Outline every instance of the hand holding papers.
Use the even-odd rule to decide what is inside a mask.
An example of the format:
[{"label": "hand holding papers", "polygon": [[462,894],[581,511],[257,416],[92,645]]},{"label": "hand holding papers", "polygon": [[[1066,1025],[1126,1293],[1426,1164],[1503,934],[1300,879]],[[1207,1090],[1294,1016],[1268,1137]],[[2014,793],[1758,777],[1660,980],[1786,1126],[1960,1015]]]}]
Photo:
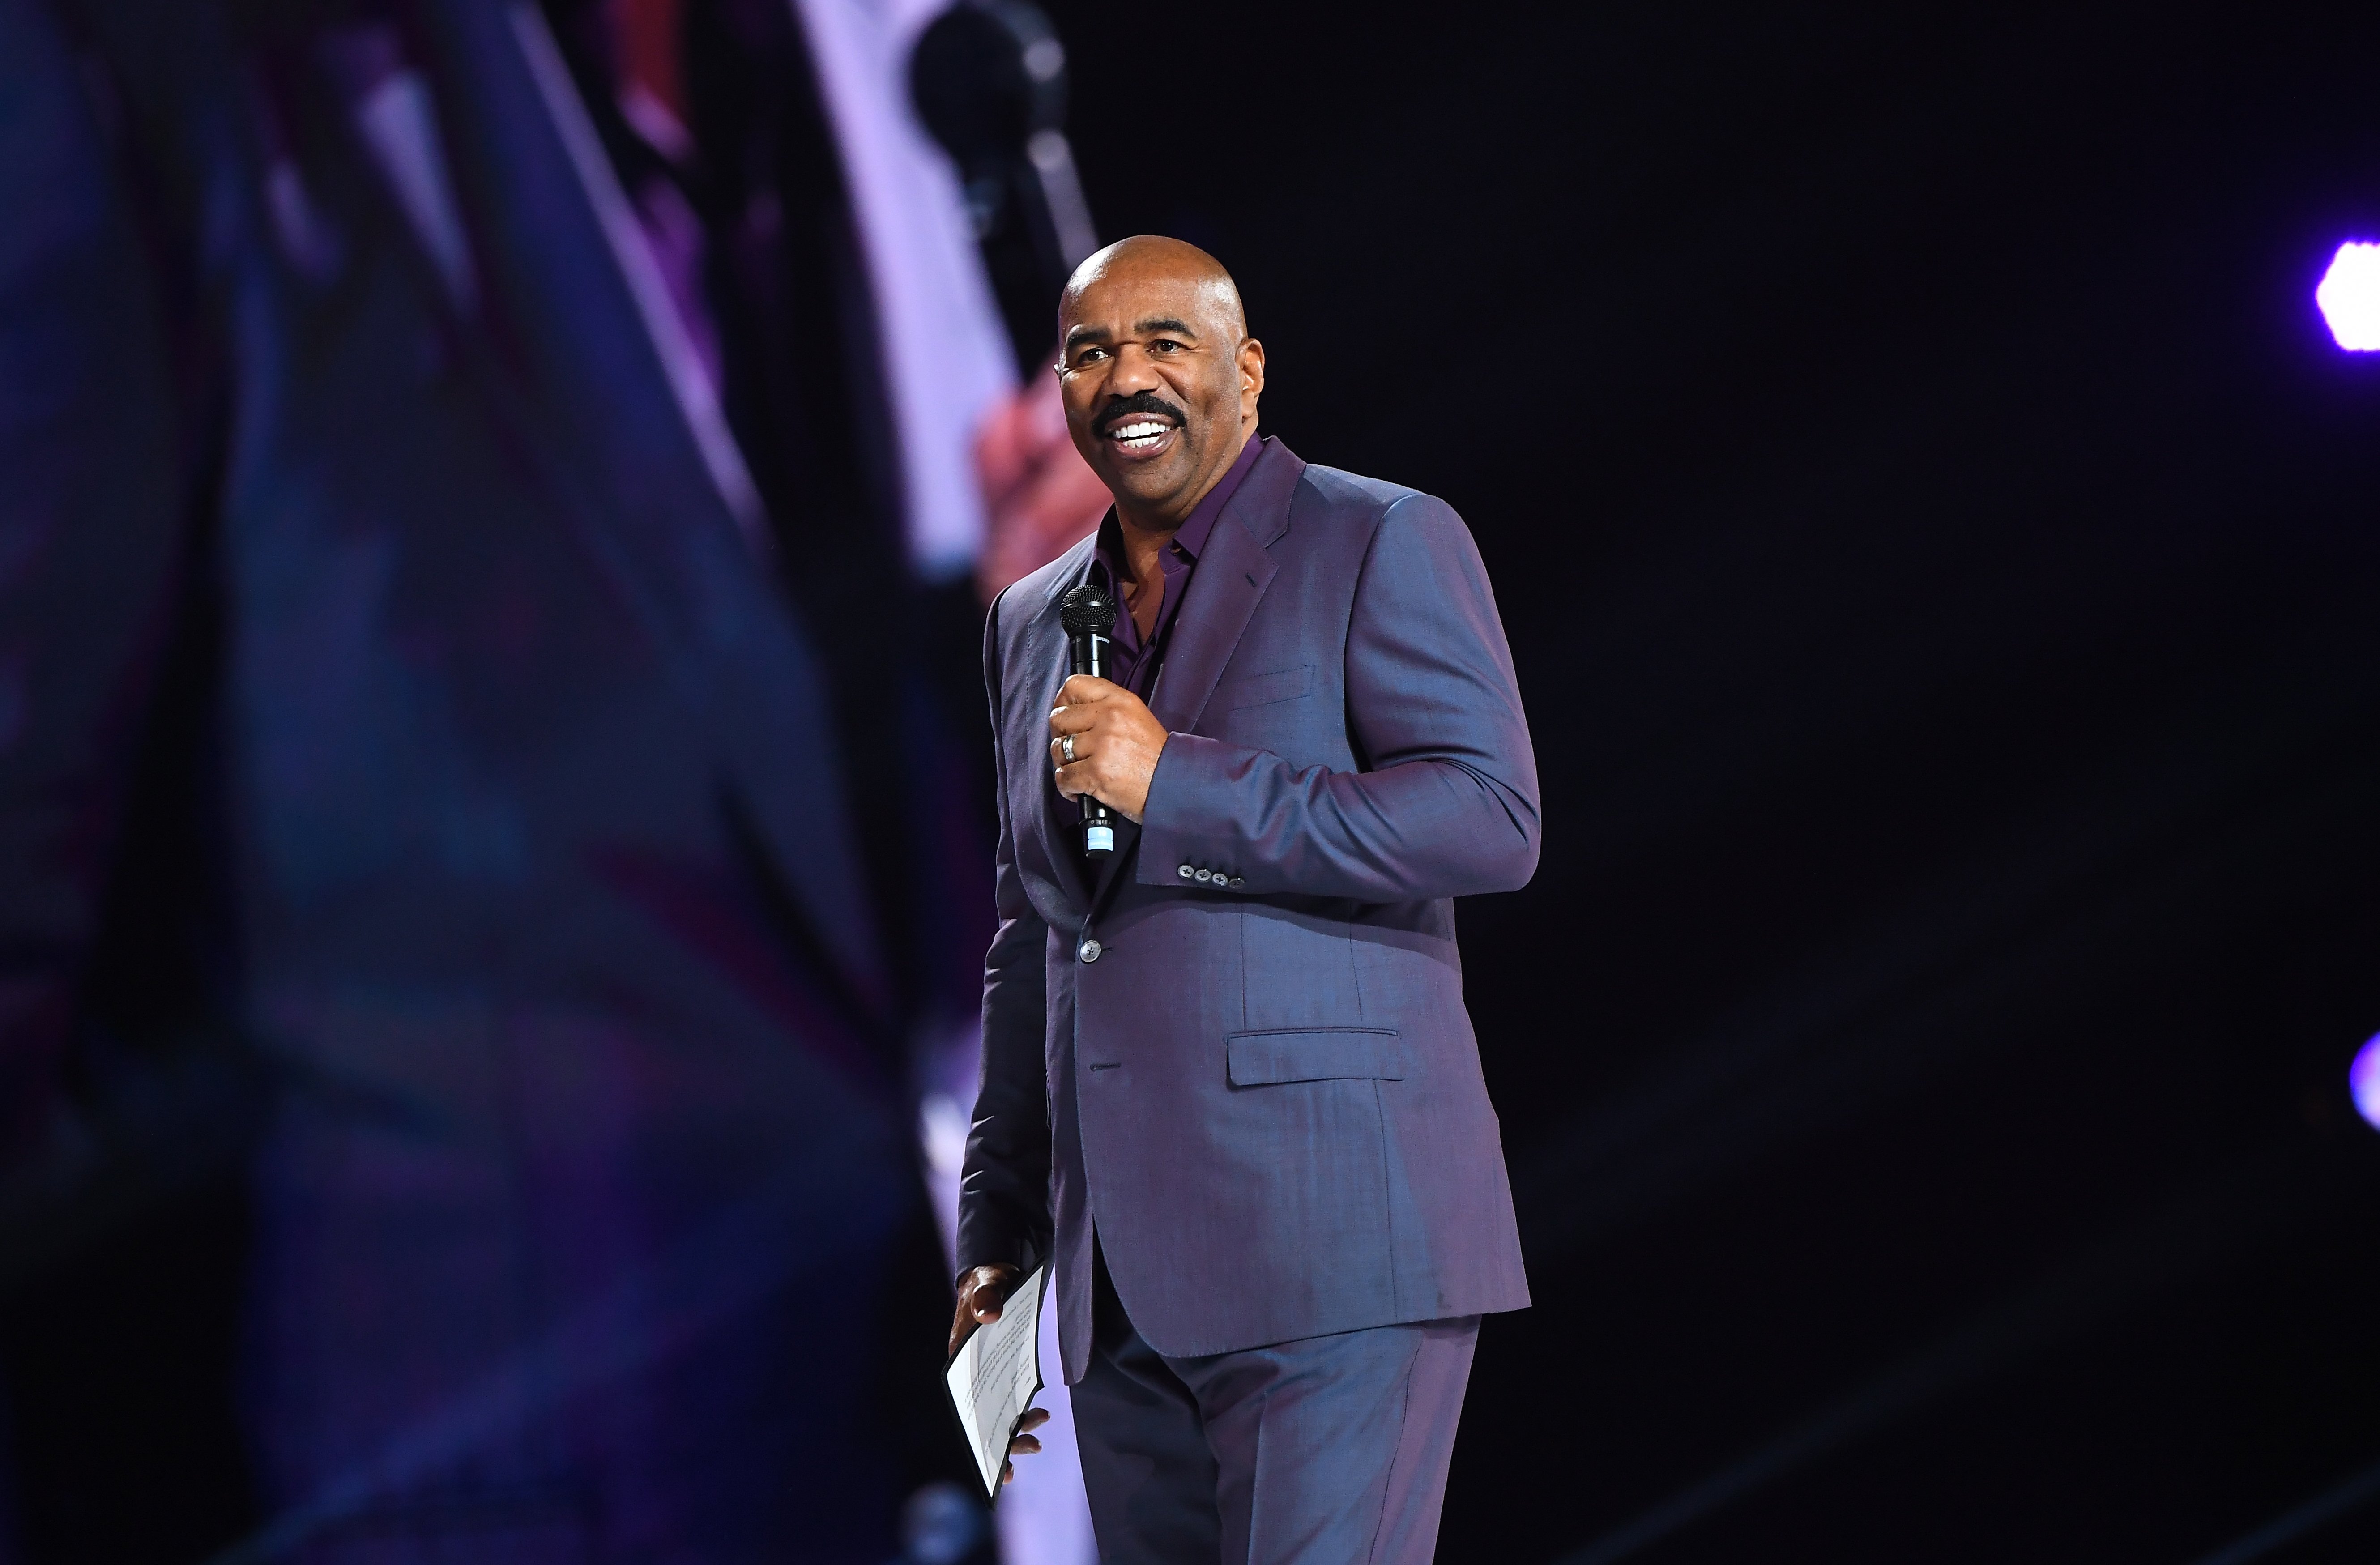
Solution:
[{"label": "hand holding papers", "polygon": [[999,1318],[978,1325],[960,1348],[946,1372],[946,1384],[990,1498],[997,1500],[1011,1440],[1043,1383],[1038,1365],[1038,1317],[1048,1268],[1038,1268],[1010,1291]]}]

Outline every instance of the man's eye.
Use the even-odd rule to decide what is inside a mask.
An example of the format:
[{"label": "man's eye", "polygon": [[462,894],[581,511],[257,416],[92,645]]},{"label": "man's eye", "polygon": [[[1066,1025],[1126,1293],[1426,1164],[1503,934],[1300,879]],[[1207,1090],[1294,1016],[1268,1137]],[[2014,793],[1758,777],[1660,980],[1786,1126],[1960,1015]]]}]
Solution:
[{"label": "man's eye", "polygon": [[1151,343],[1151,352],[1160,354],[1170,354],[1179,350],[1181,345],[1175,341],[1160,338]]},{"label": "man's eye", "polygon": [[1075,361],[1077,365],[1088,364],[1105,356],[1103,348],[1085,348],[1077,354]]}]

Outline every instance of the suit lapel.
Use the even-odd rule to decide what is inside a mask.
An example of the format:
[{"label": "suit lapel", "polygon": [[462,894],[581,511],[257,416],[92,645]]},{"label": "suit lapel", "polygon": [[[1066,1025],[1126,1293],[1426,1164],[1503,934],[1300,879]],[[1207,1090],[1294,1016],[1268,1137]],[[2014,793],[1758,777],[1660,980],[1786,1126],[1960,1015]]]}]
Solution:
[{"label": "suit lapel", "polygon": [[[1192,732],[1279,565],[1269,547],[1288,530],[1290,503],[1305,464],[1275,440],[1260,455],[1219,519],[1196,564],[1171,632],[1171,642],[1149,706],[1168,732]],[[1121,880],[1124,861],[1138,853],[1138,829],[1099,872],[1091,909],[1098,913]]]},{"label": "suit lapel", "polygon": [[349,126],[379,176],[382,193],[403,222],[418,252],[438,278],[446,303],[456,317],[468,318],[476,311],[480,285],[431,92],[420,68],[407,57],[402,36],[394,21],[375,21],[326,28],[315,41],[316,58],[345,106]]},{"label": "suit lapel", "polygon": [[481,304],[506,330],[465,336],[491,406],[514,424],[519,450],[608,586],[647,629],[677,693],[720,749],[726,786],[738,792],[810,928],[864,992],[880,989],[884,970],[872,921],[851,916],[868,899],[863,872],[840,829],[822,831],[812,813],[822,801],[848,809],[831,746],[823,678],[797,625],[759,565],[730,477],[741,470],[715,401],[703,402],[651,328],[650,258],[633,276],[637,249],[611,242],[633,224],[534,0],[415,0],[422,67],[456,145],[473,150],[451,169],[466,231],[476,237]]},{"label": "suit lapel", "polygon": [[1290,503],[1305,465],[1276,440],[1263,451],[1217,522],[1195,571],[1171,635],[1172,638],[1150,706],[1169,732],[1192,732],[1278,566],[1269,547],[1288,530]]}]

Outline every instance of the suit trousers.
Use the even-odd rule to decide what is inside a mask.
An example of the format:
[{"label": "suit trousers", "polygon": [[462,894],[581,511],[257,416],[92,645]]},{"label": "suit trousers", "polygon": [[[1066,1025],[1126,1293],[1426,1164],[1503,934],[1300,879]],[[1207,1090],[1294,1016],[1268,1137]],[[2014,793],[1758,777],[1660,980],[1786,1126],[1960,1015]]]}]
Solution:
[{"label": "suit trousers", "polygon": [[1448,1470],[1478,1331],[1478,1316],[1363,1329],[1203,1357],[1164,1357],[1139,1337],[1115,1292],[1094,1240],[1094,1343],[1086,1376],[1070,1389],[1081,1461],[1102,1565],[1427,1565],[1434,1556]]}]

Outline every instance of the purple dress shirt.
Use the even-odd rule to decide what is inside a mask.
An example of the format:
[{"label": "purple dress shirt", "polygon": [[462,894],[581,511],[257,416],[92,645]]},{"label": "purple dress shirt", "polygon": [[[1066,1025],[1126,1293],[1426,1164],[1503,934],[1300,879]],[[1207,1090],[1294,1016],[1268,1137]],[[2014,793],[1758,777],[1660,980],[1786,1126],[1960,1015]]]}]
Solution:
[{"label": "purple dress shirt", "polygon": [[[1145,641],[1129,609],[1120,613],[1111,647],[1111,679],[1147,702],[1149,698],[1173,622],[1197,561],[1221,512],[1258,457],[1266,438],[1251,435],[1232,466],[1200,501],[1160,554],[1164,592],[1151,634]],[[1111,506],[1100,525],[1090,577],[1122,604],[1124,552],[1119,524]]]}]

